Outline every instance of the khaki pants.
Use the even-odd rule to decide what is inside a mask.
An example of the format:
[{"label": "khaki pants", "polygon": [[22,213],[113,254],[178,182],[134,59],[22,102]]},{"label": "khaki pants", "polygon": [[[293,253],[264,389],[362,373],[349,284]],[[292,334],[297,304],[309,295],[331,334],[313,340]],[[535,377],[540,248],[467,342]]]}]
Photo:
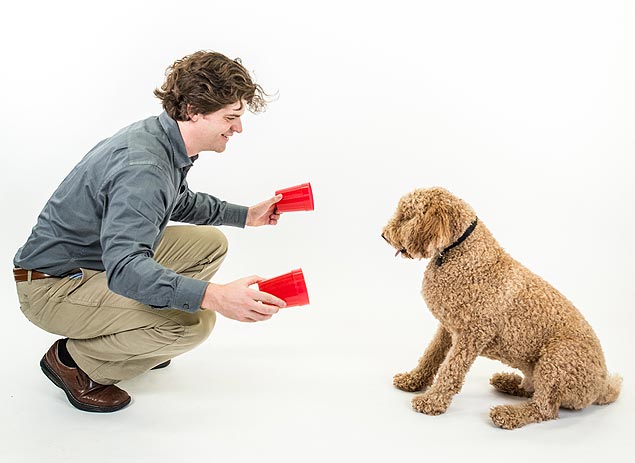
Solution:
[{"label": "khaki pants", "polygon": [[[111,384],[140,375],[158,364],[192,349],[208,337],[215,325],[215,312],[208,310],[189,313],[174,309],[156,309],[114,293],[108,289],[105,272],[82,269],[82,278],[47,278],[16,283],[18,295],[22,311],[31,322],[48,332],[68,337],[67,348],[79,367],[94,381],[101,384]],[[227,241],[224,235],[215,228],[207,226],[169,226],[154,256],[158,262],[182,275],[209,281],[219,268],[227,252]]]}]

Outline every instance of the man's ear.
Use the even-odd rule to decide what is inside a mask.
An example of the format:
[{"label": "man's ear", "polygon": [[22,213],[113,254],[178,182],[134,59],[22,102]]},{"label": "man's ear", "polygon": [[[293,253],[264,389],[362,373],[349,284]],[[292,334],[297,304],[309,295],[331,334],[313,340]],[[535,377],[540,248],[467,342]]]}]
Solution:
[{"label": "man's ear", "polygon": [[425,210],[422,214],[417,214],[405,228],[409,229],[410,236],[409,240],[412,244],[412,251],[424,258],[429,258],[433,256],[435,252],[443,249],[449,245],[451,237],[448,213],[442,208],[432,205]]},{"label": "man's ear", "polygon": [[188,120],[195,122],[198,120],[199,114],[194,114],[192,108],[191,104],[187,104],[186,110],[187,112]]}]

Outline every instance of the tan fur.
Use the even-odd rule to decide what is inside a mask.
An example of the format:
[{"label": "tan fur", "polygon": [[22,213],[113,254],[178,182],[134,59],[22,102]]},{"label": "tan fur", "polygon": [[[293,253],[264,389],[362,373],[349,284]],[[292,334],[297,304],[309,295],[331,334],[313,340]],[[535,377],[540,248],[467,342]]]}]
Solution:
[{"label": "tan fur", "polygon": [[462,243],[443,254],[443,263],[438,267],[436,260],[440,253],[459,238],[477,217],[469,205],[442,188],[417,189],[402,197],[394,215],[383,230],[383,237],[407,258],[432,258],[426,269],[422,286],[422,295],[428,307],[440,324],[436,334],[413,371],[394,376],[394,386],[407,391],[426,391],[412,399],[413,409],[431,415],[443,414],[462,385],[467,372],[478,355],[498,360],[523,372],[523,377],[513,373],[494,374],[490,382],[498,391],[530,399],[523,404],[492,407],[490,417],[500,428],[511,429],[530,423],[557,418],[559,407],[581,409],[593,403],[606,404],[615,401],[621,389],[621,377],[608,375],[601,346],[593,330],[574,305],[548,283],[524,267],[504,251],[480,219],[472,234]]}]

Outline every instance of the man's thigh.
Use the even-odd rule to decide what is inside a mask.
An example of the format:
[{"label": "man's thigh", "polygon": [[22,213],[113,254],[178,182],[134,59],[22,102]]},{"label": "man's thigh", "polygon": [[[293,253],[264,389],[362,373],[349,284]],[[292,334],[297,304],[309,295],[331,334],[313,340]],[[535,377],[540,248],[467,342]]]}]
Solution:
[{"label": "man's thigh", "polygon": [[156,309],[117,294],[108,289],[105,271],[82,270],[82,277],[77,279],[67,278],[53,278],[17,283],[18,293],[22,309],[29,320],[46,331],[75,339],[85,339],[117,333],[124,331],[154,327],[171,322],[187,326],[196,324],[200,315],[196,313],[189,313],[173,309],[164,310]]},{"label": "man's thigh", "polygon": [[156,250],[154,257],[158,263],[182,275],[209,281],[219,268],[224,259],[228,249],[227,238],[220,230],[212,226],[190,225],[178,225],[167,227],[160,243]]}]

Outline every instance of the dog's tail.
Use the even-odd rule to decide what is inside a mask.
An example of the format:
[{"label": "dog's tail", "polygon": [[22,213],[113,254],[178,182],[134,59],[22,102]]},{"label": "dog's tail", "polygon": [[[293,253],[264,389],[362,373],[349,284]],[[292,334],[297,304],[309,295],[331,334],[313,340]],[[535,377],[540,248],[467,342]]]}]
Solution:
[{"label": "dog's tail", "polygon": [[603,388],[600,394],[594,403],[601,405],[608,404],[614,402],[618,397],[621,389],[623,378],[616,374],[612,375],[608,376]]}]

